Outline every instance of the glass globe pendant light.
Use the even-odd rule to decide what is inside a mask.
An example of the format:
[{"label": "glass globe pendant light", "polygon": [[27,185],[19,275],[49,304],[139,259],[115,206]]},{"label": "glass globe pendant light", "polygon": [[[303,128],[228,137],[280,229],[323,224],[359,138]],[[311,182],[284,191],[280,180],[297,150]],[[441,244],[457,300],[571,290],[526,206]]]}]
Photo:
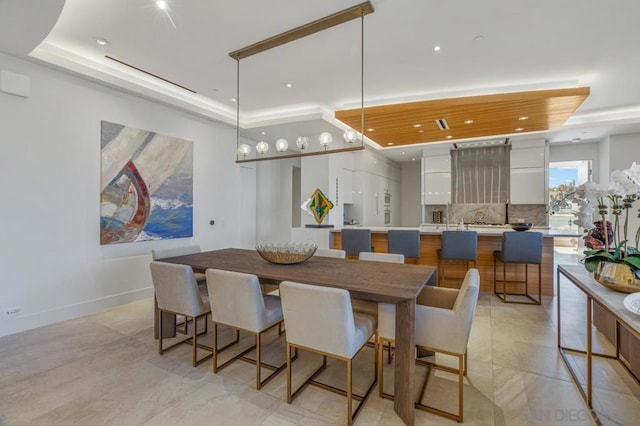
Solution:
[{"label": "glass globe pendant light", "polygon": [[302,151],[308,147],[309,143],[309,138],[305,136],[301,136],[297,138],[296,142],[296,146]]},{"label": "glass globe pendant light", "polygon": [[246,159],[247,155],[249,155],[251,151],[251,146],[247,144],[241,144],[238,149],[238,153],[243,156],[243,159]]},{"label": "glass globe pendant light", "polygon": [[288,148],[288,143],[286,139],[281,138],[281,139],[276,140],[275,145],[277,151],[279,152],[283,152],[287,150]]},{"label": "glass globe pendant light", "polygon": [[331,134],[327,132],[324,132],[320,134],[319,139],[320,144],[324,149],[326,152],[328,145],[330,145],[331,144],[333,139]]},{"label": "glass globe pendant light", "polygon": [[357,139],[357,134],[353,129],[349,128],[344,132],[343,137],[343,138],[345,142],[350,144],[354,143]]},{"label": "glass globe pendant light", "polygon": [[261,155],[263,155],[268,152],[269,148],[269,144],[264,141],[261,141],[257,143],[256,147],[256,151]]}]

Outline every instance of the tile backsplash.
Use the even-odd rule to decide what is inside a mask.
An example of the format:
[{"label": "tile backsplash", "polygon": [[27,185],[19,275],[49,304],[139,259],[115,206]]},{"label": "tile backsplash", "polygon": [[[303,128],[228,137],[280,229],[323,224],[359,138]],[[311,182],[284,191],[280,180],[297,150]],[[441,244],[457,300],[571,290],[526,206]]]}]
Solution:
[{"label": "tile backsplash", "polygon": [[[448,215],[449,224],[454,224],[459,223],[461,218],[467,223],[505,224],[506,204],[450,204],[447,216],[447,206],[425,206],[425,222],[432,223],[433,211],[442,211],[442,219],[441,223],[446,223]],[[508,205],[509,222],[512,223],[517,221],[530,222],[535,226],[548,226],[548,216],[546,210],[546,205],[512,205]]]}]

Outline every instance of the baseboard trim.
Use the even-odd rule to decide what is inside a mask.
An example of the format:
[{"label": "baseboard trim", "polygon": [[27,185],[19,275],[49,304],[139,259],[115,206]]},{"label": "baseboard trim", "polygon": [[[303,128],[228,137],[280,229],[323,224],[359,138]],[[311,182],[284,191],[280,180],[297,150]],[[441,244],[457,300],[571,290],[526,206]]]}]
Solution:
[{"label": "baseboard trim", "polygon": [[9,335],[56,323],[80,317],[107,309],[117,306],[149,298],[153,296],[153,286],[143,288],[108,296],[61,307],[46,311],[18,316],[14,318],[3,318],[0,322],[0,337]]}]

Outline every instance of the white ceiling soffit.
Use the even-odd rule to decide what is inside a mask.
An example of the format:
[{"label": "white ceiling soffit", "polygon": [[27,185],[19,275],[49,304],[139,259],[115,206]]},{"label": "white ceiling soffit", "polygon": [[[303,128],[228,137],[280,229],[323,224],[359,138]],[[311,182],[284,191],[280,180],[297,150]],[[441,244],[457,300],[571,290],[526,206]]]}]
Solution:
[{"label": "white ceiling soffit", "polygon": [[65,4],[65,0],[1,0],[0,5],[0,51],[20,56],[25,55],[32,51],[36,46],[42,42],[56,24]]},{"label": "white ceiling soffit", "polygon": [[[581,136],[584,127],[640,123],[640,55],[635,54],[640,36],[640,0],[618,0],[615,7],[598,0],[541,0],[534,2],[510,2],[506,0],[487,0],[479,2],[441,2],[435,12],[431,2],[419,0],[372,0],[375,12],[365,17],[365,105],[530,90],[537,90],[578,85],[591,87],[591,95],[561,131],[570,139]],[[236,0],[231,2],[169,0],[169,12],[175,28],[151,0],[67,0],[56,25],[32,56],[109,84],[234,125],[236,121],[236,105],[229,100],[236,95],[236,63],[227,53],[351,6],[359,0],[326,0],[321,2]],[[241,60],[241,126],[246,127],[325,116],[326,112],[360,105],[360,21],[355,20],[248,58]],[[199,92],[194,95],[105,59],[105,53]],[[40,4],[63,3],[59,1],[9,0],[9,4]],[[102,51],[92,39],[99,36],[111,41],[110,48]],[[19,25],[30,27],[30,21],[23,16]],[[283,86],[288,82],[293,84],[292,91]],[[434,52],[434,45],[441,45],[441,51]]]}]

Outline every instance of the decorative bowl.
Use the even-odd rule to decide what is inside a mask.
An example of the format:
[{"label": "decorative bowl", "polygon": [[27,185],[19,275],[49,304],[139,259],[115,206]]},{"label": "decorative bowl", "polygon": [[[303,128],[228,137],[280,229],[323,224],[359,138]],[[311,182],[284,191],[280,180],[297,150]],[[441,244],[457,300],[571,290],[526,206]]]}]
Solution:
[{"label": "decorative bowl", "polygon": [[262,258],[271,263],[278,264],[295,264],[303,262],[311,258],[317,249],[317,245],[300,243],[270,243],[268,244],[260,244],[256,246],[256,250]]},{"label": "decorative bowl", "polygon": [[593,272],[593,276],[596,281],[602,285],[612,290],[627,293],[631,293],[640,292],[640,280],[636,278],[634,272],[629,265],[623,263],[619,263],[600,261]]},{"label": "decorative bowl", "polygon": [[523,223],[511,223],[510,225],[513,230],[518,231],[525,231],[529,230],[532,226],[532,223],[527,223],[521,222]]}]

